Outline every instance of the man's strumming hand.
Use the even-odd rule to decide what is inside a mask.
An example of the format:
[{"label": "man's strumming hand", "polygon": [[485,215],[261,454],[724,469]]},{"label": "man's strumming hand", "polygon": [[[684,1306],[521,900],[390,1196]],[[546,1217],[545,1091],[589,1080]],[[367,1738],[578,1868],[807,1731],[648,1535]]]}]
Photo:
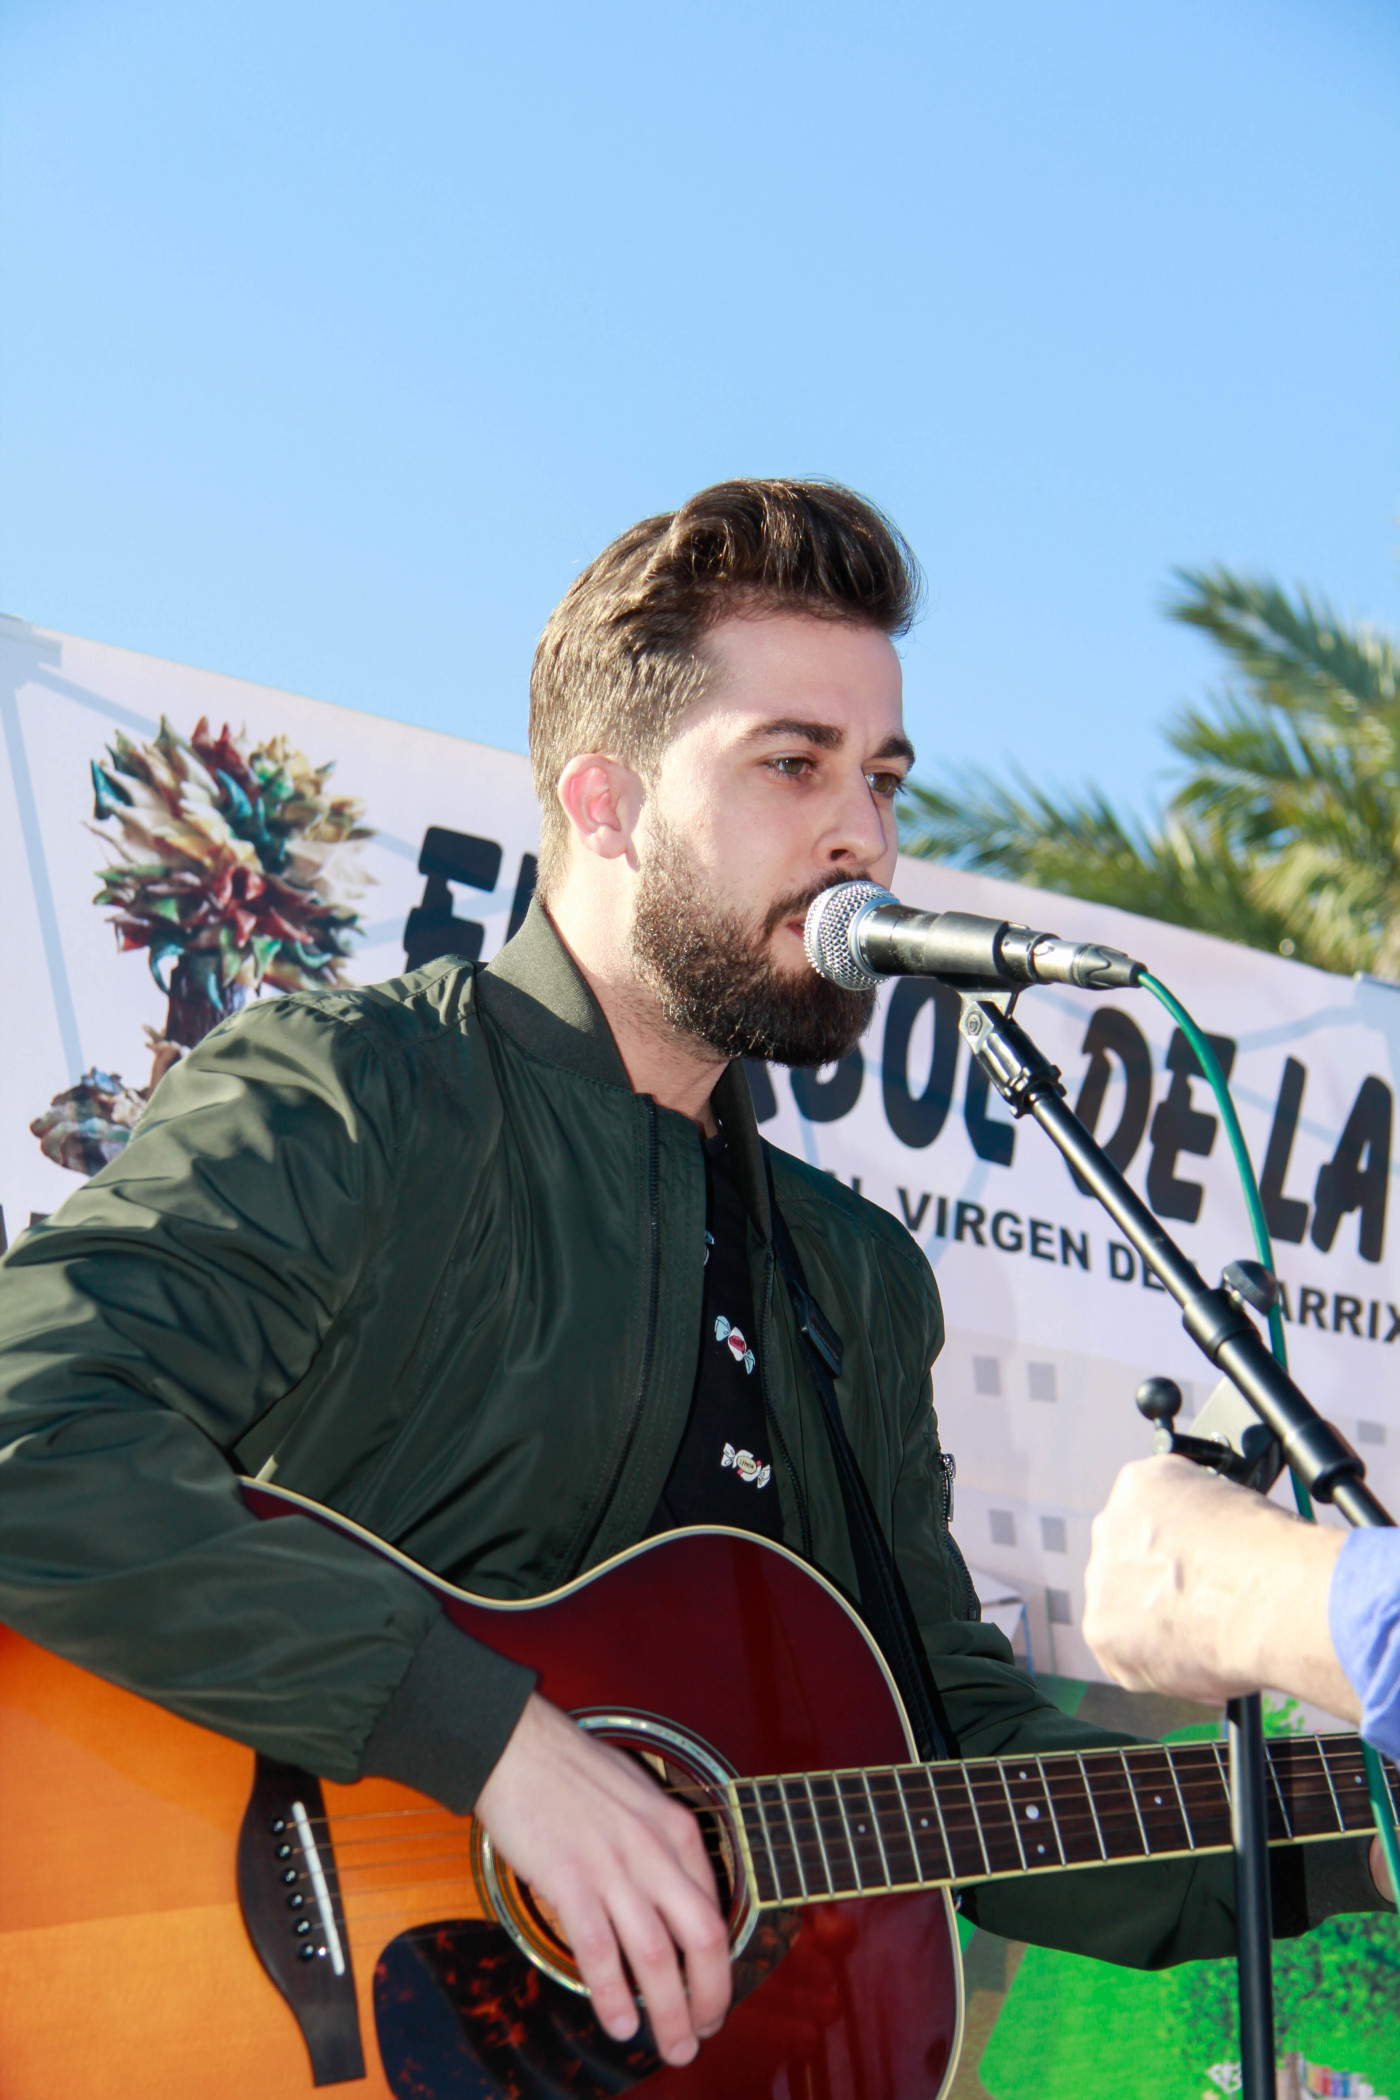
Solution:
[{"label": "man's strumming hand", "polygon": [[623,1965],[624,1956],[644,2000],[656,2046],[665,2061],[681,2066],[695,2058],[700,2040],[717,2031],[728,2008],[731,1991],[727,1933],[698,1821],[688,1809],[669,1798],[631,1757],[587,1735],[558,1708],[534,1694],[477,1801],[476,1814],[511,1867],[552,1908],[571,1946],[601,2024],[617,2041],[629,2038],[639,2026],[636,2002]]}]

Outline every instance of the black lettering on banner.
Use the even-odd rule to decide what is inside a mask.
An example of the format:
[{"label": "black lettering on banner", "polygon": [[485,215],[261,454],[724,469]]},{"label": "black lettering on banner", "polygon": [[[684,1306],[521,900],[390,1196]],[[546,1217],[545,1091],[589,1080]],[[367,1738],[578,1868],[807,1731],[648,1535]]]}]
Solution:
[{"label": "black lettering on banner", "polygon": [[775,1117],[778,1112],[778,1100],[767,1064],[761,1060],[753,1058],[745,1058],[743,1062],[750,1089],[756,1121],[761,1124]]},{"label": "black lettering on banner", "polygon": [[1300,1290],[1299,1313],[1299,1326],[1306,1326],[1311,1315],[1318,1329],[1326,1330],[1327,1295],[1324,1291],[1305,1287]]},{"label": "black lettering on banner", "polygon": [[[991,1232],[993,1243],[1002,1251],[1014,1253],[1021,1252],[1024,1244],[1021,1222],[1017,1214],[1003,1210],[995,1213],[991,1222]],[[1010,1226],[1012,1237],[1003,1236],[1003,1225]]]},{"label": "black lettering on banner", "polygon": [[1029,1223],[1030,1229],[1030,1253],[1032,1257],[1054,1262],[1056,1258],[1053,1239],[1054,1227],[1046,1221],[1031,1219]]},{"label": "black lettering on banner", "polygon": [[984,1161],[1010,1168],[1013,1159],[1015,1130],[1011,1123],[992,1118],[988,1113],[990,1082],[980,1063],[974,1058],[970,1060],[964,1112],[966,1128],[975,1153]]},{"label": "black lettering on banner", "polygon": [[1151,1291],[1165,1292],[1166,1287],[1147,1263],[1140,1258],[1140,1269],[1142,1286]]},{"label": "black lettering on banner", "polygon": [[[1400,1339],[1400,1309],[1388,1301],[1366,1301],[1354,1295],[1338,1292],[1330,1293],[1323,1289],[1302,1285],[1298,1295],[1298,1325],[1310,1322],[1321,1332],[1348,1335],[1359,1340],[1394,1342]],[[1288,1286],[1280,1279],[1278,1283],[1278,1304],[1282,1318],[1292,1324],[1293,1320]],[[1387,1332],[1381,1337],[1380,1324],[1383,1309],[1389,1323]]]},{"label": "black lettering on banner", "polygon": [[1109,1272],[1112,1279],[1122,1281],[1132,1281],[1136,1271],[1136,1261],[1132,1249],[1125,1244],[1110,1240],[1108,1244]]},{"label": "black lettering on banner", "polygon": [[921,1193],[917,1205],[912,1207],[907,1190],[900,1186],[897,1191],[903,1214],[904,1223],[911,1234],[917,1235],[932,1198],[929,1192]]},{"label": "black lettering on banner", "polygon": [[985,1212],[980,1205],[959,1199],[956,1209],[955,1240],[961,1242],[966,1228],[970,1232],[975,1244],[982,1248],[986,1243],[982,1236],[986,1218]]},{"label": "black lettering on banner", "polygon": [[1071,1254],[1081,1270],[1088,1272],[1090,1268],[1089,1237],[1087,1229],[1075,1236],[1066,1228],[1060,1227],[1060,1261],[1063,1266],[1069,1267]]},{"label": "black lettering on banner", "polygon": [[425,832],[417,870],[427,877],[422,899],[409,913],[404,930],[405,968],[415,971],[446,954],[474,962],[480,955],[485,933],[482,923],[455,918],[450,883],[457,882],[487,893],[495,890],[499,877],[503,850],[499,842],[431,825]]},{"label": "black lettering on banner", "polygon": [[[882,1058],[882,1089],[886,1120],[895,1138],[912,1149],[924,1148],[937,1138],[944,1127],[953,1095],[960,1044],[960,998],[949,986],[927,980],[909,978],[901,979],[890,1000],[886,1017]],[[913,1094],[909,1085],[908,1054],[914,1025],[926,1005],[933,1005],[933,1038],[928,1077],[920,1094]]]},{"label": "black lettering on banner", "polygon": [[1305,1200],[1285,1196],[1284,1189],[1306,1083],[1306,1067],[1292,1056],[1286,1058],[1260,1180],[1260,1192],[1268,1231],[1275,1241],[1297,1244],[1302,1243],[1307,1225],[1309,1206]]},{"label": "black lettering on banner", "polygon": [[948,1198],[941,1193],[937,1198],[935,1232],[937,1237],[946,1239],[948,1232]]},{"label": "black lettering on banner", "polygon": [[[1151,1128],[1151,1151],[1146,1180],[1147,1199],[1158,1216],[1196,1223],[1200,1213],[1203,1191],[1201,1184],[1177,1179],[1173,1170],[1181,1152],[1207,1158],[1213,1147],[1219,1119],[1192,1107],[1191,1082],[1204,1076],[1195,1053],[1181,1029],[1175,1029],[1169,1045],[1166,1062],[1172,1077],[1166,1097],[1154,1113]],[[1237,1045],[1232,1039],[1210,1035],[1207,1039],[1228,1081]]]},{"label": "black lettering on banner", "polygon": [[853,1109],[860,1094],[864,1075],[864,1058],[858,1045],[823,1078],[818,1069],[792,1068],[790,1074],[793,1093],[800,1113],[811,1123],[826,1123],[841,1119]]},{"label": "black lettering on banner", "polygon": [[[1140,1145],[1151,1107],[1152,1071],[1150,1048],[1139,1027],[1127,1014],[1108,1006],[1094,1009],[1081,1048],[1090,1058],[1074,1113],[1094,1136],[1110,1078],[1109,1052],[1117,1058],[1123,1069],[1126,1091],[1117,1127],[1102,1146],[1110,1162],[1121,1171],[1126,1171]],[[1070,1171],[1082,1194],[1091,1194],[1089,1186],[1072,1166]]]},{"label": "black lettering on banner", "polygon": [[1380,1263],[1383,1249],[1393,1109],[1391,1089],[1375,1076],[1364,1079],[1332,1159],[1320,1168],[1317,1179],[1311,1239],[1322,1252],[1330,1251],[1342,1217],[1354,1209],[1360,1212],[1358,1252],[1368,1263]]}]

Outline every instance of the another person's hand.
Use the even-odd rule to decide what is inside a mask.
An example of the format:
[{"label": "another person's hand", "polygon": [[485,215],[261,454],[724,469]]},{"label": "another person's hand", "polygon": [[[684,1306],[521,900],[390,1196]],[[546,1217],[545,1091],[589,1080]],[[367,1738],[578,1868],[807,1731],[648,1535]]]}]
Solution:
[{"label": "another person's hand", "polygon": [[639,2025],[636,2001],[623,1964],[624,1958],[642,1995],[657,2048],[665,2061],[680,2066],[695,2058],[700,2040],[718,2031],[728,2008],[731,1988],[727,1933],[698,1821],[688,1809],[668,1797],[635,1760],[588,1735],[554,1705],[533,1694],[477,1802],[476,1813],[505,1859],[555,1913],[574,1953],[600,2023],[617,2041],[632,2037]]},{"label": "another person's hand", "polygon": [[1094,1520],[1092,1552],[1086,1574],[1085,1639],[1109,1674],[1131,1690],[1152,1690],[1214,1703],[1266,1687],[1293,1694],[1351,1721],[1359,1719],[1359,1704],[1333,1650],[1328,1624],[1328,1596],[1332,1567],[1345,1535],[1337,1528],[1308,1525],[1255,1494],[1176,1456],[1163,1456],[1131,1463],[1120,1472],[1104,1511]]},{"label": "another person's hand", "polygon": [[[1346,1720],[1359,1721],[1360,1703],[1335,1654],[1328,1625],[1328,1596],[1333,1566],[1346,1533],[1304,1522],[1246,1490],[1173,1455],[1129,1463],[1120,1473],[1104,1510],[1094,1521],[1083,1627],[1086,1640],[1108,1673],[1129,1689],[1155,1691],[1217,1703],[1267,1687],[1299,1696]],[[1382,1896],[1395,1902],[1380,1840],[1370,1844],[1369,1870]]]}]

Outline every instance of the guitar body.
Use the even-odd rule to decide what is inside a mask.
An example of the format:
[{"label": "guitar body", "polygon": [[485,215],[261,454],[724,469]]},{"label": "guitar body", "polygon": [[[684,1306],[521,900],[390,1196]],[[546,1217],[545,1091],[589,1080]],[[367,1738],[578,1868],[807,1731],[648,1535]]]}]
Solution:
[{"label": "guitar body", "polygon": [[[138,2094],[230,2100],[302,2100],[315,2089],[307,2033],[319,2033],[321,2083],[382,2100],[521,2100],[640,2091],[656,2100],[935,2100],[951,2079],[962,2028],[961,1974],[951,1904],[941,1891],[806,1905],[756,1916],[735,1960],[737,2002],[723,2031],[684,2072],[658,2065],[645,2046],[609,2043],[582,1997],[551,1971],[549,1930],[484,1853],[472,1823],[387,1780],[320,1787],[0,1629],[0,2100],[130,2100]],[[750,1775],[898,1763],[911,1755],[901,1712],[880,1658],[840,1597],[793,1556],[740,1533],[692,1531],[644,1545],[552,1596],[530,1604],[488,1605],[424,1576],[465,1631],[536,1668],[543,1694],[689,1783],[716,1771]],[[303,1975],[331,1987],[312,1894],[288,1911],[306,1877],[291,1804],[306,1814],[344,1942],[338,2010],[292,2010]],[[378,1551],[388,1550],[296,1496],[247,1486],[247,1501],[261,1516],[313,1515]]]}]

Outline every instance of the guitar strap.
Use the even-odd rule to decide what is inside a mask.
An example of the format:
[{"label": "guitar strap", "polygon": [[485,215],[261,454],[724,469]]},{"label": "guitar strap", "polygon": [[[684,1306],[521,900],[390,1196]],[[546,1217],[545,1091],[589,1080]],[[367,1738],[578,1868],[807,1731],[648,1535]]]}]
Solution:
[{"label": "guitar strap", "polygon": [[809,1372],[818,1395],[837,1470],[857,1578],[861,1613],[894,1678],[913,1729],[919,1753],[925,1760],[944,1760],[958,1755],[956,1737],[928,1661],[899,1571],[880,1525],[846,1431],[835,1388],[844,1357],[841,1338],[809,1292],[799,1254],[776,1200],[771,1168],[766,1159],[774,1251],[784,1278]]}]

